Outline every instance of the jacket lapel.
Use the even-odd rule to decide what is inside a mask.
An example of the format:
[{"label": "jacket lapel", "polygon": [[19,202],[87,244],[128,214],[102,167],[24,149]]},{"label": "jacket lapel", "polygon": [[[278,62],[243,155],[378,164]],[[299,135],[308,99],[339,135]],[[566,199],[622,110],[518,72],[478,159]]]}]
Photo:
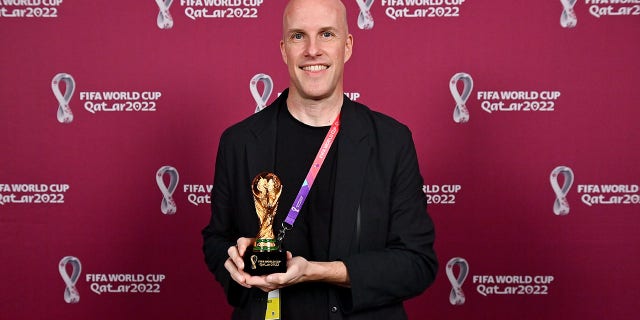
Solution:
[{"label": "jacket lapel", "polygon": [[371,129],[364,118],[356,113],[361,111],[355,109],[354,103],[345,97],[345,102],[342,109],[340,133],[338,139],[338,151],[336,181],[332,220],[329,259],[334,260],[348,255],[351,249],[356,249],[357,244],[358,224],[357,218],[368,159],[371,151],[369,140]]},{"label": "jacket lapel", "polygon": [[[286,91],[279,98],[270,105],[261,111],[257,116],[256,120],[249,124],[252,137],[246,144],[246,148],[248,172],[251,180],[259,173],[266,171],[274,172],[275,162],[275,150],[277,131],[277,118],[281,105],[286,97]],[[267,118],[260,121],[261,117]]]}]

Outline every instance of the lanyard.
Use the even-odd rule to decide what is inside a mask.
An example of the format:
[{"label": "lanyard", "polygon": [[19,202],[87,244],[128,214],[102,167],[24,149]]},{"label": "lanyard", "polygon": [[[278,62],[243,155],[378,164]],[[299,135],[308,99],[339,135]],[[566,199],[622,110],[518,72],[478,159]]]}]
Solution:
[{"label": "lanyard", "polygon": [[282,223],[281,228],[278,234],[276,243],[278,247],[280,247],[285,235],[286,231],[291,229],[305,201],[312,186],[336,136],[338,134],[340,126],[340,113],[333,122],[312,164],[288,214],[284,222]]}]

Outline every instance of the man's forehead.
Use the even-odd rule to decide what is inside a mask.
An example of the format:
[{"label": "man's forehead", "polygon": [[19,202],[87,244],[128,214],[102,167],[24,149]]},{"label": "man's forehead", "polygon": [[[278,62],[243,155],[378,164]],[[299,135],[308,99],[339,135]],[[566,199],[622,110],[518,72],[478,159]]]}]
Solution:
[{"label": "man's forehead", "polygon": [[313,8],[317,10],[322,8],[325,9],[336,10],[339,12],[343,12],[347,10],[343,3],[339,0],[289,0],[285,8],[285,13],[292,9],[309,8]]},{"label": "man's forehead", "polygon": [[[288,32],[292,30],[307,30],[311,29],[318,30],[323,30],[332,29],[337,30],[346,29],[346,17],[344,11],[344,7],[340,8],[341,4],[339,1],[326,1],[322,0],[315,2],[313,1],[295,0],[289,3],[285,10],[283,18],[283,24],[284,30]],[[337,2],[340,6],[330,3]]]}]

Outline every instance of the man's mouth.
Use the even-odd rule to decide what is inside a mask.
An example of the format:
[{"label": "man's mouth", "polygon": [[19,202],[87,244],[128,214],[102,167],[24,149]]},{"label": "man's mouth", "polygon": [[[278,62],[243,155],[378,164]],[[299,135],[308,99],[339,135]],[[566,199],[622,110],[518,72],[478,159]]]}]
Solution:
[{"label": "man's mouth", "polygon": [[301,69],[305,71],[315,72],[325,70],[329,68],[329,66],[325,65],[309,65],[307,66],[302,66]]}]

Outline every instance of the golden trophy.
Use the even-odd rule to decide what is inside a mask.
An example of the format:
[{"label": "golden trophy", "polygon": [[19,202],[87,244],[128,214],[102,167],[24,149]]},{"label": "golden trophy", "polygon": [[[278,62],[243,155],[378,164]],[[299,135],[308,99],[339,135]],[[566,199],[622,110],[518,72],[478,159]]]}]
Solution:
[{"label": "golden trophy", "polygon": [[248,248],[243,258],[245,263],[245,271],[251,275],[261,275],[286,272],[286,253],[281,250],[277,245],[273,230],[273,225],[278,205],[279,198],[282,191],[282,186],[278,177],[272,173],[264,172],[257,175],[253,180],[251,186],[256,211],[260,222],[259,231],[253,246]]}]

